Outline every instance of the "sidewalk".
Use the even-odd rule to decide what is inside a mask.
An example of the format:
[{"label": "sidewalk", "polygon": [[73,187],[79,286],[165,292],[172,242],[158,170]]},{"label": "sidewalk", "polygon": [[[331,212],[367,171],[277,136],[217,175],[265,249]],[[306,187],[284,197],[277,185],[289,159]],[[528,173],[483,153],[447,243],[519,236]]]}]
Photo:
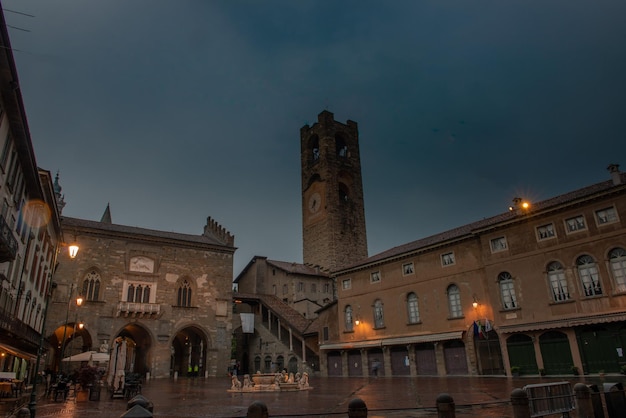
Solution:
[{"label": "sidewalk", "polygon": [[[626,378],[619,376],[606,376],[603,380],[569,376],[560,378],[543,378],[535,377],[510,379],[503,377],[382,377],[377,379],[363,378],[310,378],[312,390],[291,392],[254,392],[238,393],[228,392],[230,381],[229,377],[202,379],[163,379],[151,380],[143,385],[142,395],[154,403],[153,416],[161,418],[198,418],[203,417],[222,418],[245,417],[249,405],[254,401],[262,401],[267,405],[270,417],[347,417],[348,403],[355,398],[361,398],[367,405],[369,412],[368,417],[436,417],[436,399],[442,393],[449,393],[456,403],[456,415],[460,417],[492,417],[509,418],[513,416],[508,400],[513,389],[529,384],[559,381],[570,381],[573,387],[577,382],[594,383],[602,387],[603,382],[620,382],[626,385]],[[126,412],[127,401],[122,399],[111,399],[104,390],[100,401],[75,402],[73,398],[61,403],[42,399],[38,400],[36,417],[59,417],[76,418],[90,416],[105,418],[118,418]]]}]

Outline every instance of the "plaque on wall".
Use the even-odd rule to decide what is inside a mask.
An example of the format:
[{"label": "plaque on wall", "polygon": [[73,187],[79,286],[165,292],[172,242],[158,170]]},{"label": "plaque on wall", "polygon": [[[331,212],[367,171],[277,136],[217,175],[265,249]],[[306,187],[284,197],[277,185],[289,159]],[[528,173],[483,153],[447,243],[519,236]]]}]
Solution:
[{"label": "plaque on wall", "polygon": [[134,272],[149,273],[154,273],[154,260],[147,257],[141,256],[135,256],[130,259],[130,263],[129,270]]}]

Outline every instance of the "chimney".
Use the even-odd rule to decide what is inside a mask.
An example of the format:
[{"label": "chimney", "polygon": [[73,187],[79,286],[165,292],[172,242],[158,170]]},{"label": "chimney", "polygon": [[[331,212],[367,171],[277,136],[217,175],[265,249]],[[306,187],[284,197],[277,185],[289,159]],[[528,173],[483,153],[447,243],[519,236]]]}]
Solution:
[{"label": "chimney", "polygon": [[610,172],[612,181],[615,186],[622,184],[621,178],[621,174],[619,170],[619,164],[610,164],[606,169]]}]

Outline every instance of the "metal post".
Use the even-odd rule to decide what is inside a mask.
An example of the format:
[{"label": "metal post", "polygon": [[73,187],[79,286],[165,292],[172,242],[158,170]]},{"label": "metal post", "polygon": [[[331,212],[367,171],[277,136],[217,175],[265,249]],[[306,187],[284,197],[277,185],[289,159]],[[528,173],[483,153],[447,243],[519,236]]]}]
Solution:
[{"label": "metal post", "polygon": [[62,360],[64,356],[64,352],[66,344],[67,329],[69,317],[70,304],[71,304],[72,297],[74,285],[72,282],[70,289],[67,308],[66,313],[66,320],[65,318],[63,337],[61,350],[60,353],[60,357],[58,361],[59,365],[57,370],[62,371]]},{"label": "metal post", "polygon": [[37,380],[39,372],[39,366],[43,350],[44,340],[45,327],[47,316],[49,301],[51,298],[53,291],[57,286],[56,282],[51,282],[50,286],[50,290],[46,296],[46,300],[44,308],[43,317],[40,335],[40,341],[37,353],[37,356],[34,373],[35,377],[32,387],[30,397],[29,407],[31,415],[31,418],[35,418],[36,414],[37,390]]},{"label": "metal post", "polygon": [[445,393],[441,393],[436,400],[436,405],[438,414],[438,418],[456,418],[455,409],[455,403],[453,399],[449,394]]}]

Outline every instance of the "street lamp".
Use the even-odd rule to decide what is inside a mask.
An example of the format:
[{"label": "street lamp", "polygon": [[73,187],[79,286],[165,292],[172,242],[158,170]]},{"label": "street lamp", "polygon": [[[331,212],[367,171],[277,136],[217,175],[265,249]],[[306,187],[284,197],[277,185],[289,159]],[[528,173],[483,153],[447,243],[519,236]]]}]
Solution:
[{"label": "street lamp", "polygon": [[[64,357],[67,340],[67,334],[68,320],[71,303],[71,297],[74,287],[73,283],[70,292],[70,301],[68,301],[68,305],[66,315],[66,320],[64,326],[64,334],[62,346],[59,360],[60,364],[59,366],[59,370],[62,370],[61,363]],[[73,344],[75,337],[77,321],[78,321],[78,310],[84,301],[83,297],[79,295],[75,300],[76,306],[75,320],[74,322],[73,329],[72,340],[70,348],[70,357],[72,354]],[[84,324],[80,324],[78,329],[82,329],[83,325]]]},{"label": "street lamp", "polygon": [[57,286],[57,282],[51,282],[50,288],[46,296],[42,322],[40,339],[35,366],[34,375],[34,380],[32,386],[30,397],[29,407],[31,414],[31,418],[35,418],[36,413],[36,409],[37,383],[39,372],[39,366],[43,352],[44,341],[45,325],[47,317],[48,305],[54,290]]}]

